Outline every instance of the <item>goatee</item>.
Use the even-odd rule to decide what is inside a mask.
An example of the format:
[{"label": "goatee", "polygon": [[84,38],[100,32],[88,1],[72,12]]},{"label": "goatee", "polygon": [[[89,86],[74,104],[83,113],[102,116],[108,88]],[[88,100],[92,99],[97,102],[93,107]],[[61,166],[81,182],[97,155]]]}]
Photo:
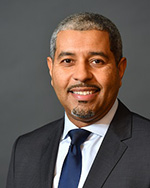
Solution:
[{"label": "goatee", "polygon": [[95,114],[92,110],[86,110],[88,111],[81,109],[80,110],[77,106],[77,108],[74,108],[71,113],[73,113],[71,114],[79,118],[87,120],[85,119],[88,119],[92,118]]}]

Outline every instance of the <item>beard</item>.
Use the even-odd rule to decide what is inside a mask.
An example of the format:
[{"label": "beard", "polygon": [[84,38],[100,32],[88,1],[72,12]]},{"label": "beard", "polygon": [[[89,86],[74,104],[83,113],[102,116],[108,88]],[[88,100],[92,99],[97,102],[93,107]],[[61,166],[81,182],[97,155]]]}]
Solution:
[{"label": "beard", "polygon": [[92,118],[95,114],[93,110],[88,109],[86,110],[82,108],[77,106],[76,108],[75,108],[71,111],[72,115],[77,117],[81,119],[87,120]]}]

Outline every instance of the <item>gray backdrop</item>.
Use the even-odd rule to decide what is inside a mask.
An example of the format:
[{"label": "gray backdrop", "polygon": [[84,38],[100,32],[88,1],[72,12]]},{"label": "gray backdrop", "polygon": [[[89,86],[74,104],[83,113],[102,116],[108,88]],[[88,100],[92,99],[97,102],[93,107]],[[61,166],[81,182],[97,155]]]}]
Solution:
[{"label": "gray backdrop", "polygon": [[124,47],[124,55],[128,60],[128,65],[119,96],[122,101],[132,110],[146,117],[150,118],[150,103],[149,99],[150,93],[150,73],[149,75],[150,63],[150,0],[144,0],[140,1],[134,0],[128,0],[124,1],[118,0],[35,0],[15,0],[11,1],[7,0],[1,0],[0,3],[0,135],[0,188],[5,187],[6,176],[8,168],[12,146],[16,138],[20,135],[33,130],[63,115],[63,110],[58,101],[50,84],[50,79],[46,62],[46,58],[49,54],[49,39],[53,30],[58,22],[68,15],[76,12],[87,11],[91,11],[100,13],[111,19],[119,28],[122,36]]}]

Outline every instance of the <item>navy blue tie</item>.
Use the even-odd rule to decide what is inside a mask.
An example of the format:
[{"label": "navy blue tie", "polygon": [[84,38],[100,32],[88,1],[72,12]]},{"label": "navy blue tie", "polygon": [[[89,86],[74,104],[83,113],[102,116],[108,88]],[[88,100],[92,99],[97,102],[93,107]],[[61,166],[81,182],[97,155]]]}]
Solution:
[{"label": "navy blue tie", "polygon": [[75,129],[70,131],[69,131],[68,135],[70,136],[71,140],[71,145],[70,145],[68,153],[66,157],[63,165],[61,174],[59,182],[58,188],[77,188],[80,179],[82,164],[82,157],[81,153],[80,146],[87,138],[89,136],[90,132],[82,129]]}]

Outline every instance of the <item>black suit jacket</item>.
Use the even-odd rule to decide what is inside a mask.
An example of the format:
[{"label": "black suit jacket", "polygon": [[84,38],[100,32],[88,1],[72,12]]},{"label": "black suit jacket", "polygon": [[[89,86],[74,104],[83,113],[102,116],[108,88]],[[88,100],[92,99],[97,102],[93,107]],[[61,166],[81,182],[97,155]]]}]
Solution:
[{"label": "black suit jacket", "polygon": [[[131,112],[119,101],[119,107],[112,121],[94,162],[84,185],[83,188],[150,188],[150,121],[138,115]],[[51,188],[53,183],[54,172],[59,142],[63,131],[63,119],[60,119],[34,131],[18,138],[14,145],[7,182],[7,188]]]}]

